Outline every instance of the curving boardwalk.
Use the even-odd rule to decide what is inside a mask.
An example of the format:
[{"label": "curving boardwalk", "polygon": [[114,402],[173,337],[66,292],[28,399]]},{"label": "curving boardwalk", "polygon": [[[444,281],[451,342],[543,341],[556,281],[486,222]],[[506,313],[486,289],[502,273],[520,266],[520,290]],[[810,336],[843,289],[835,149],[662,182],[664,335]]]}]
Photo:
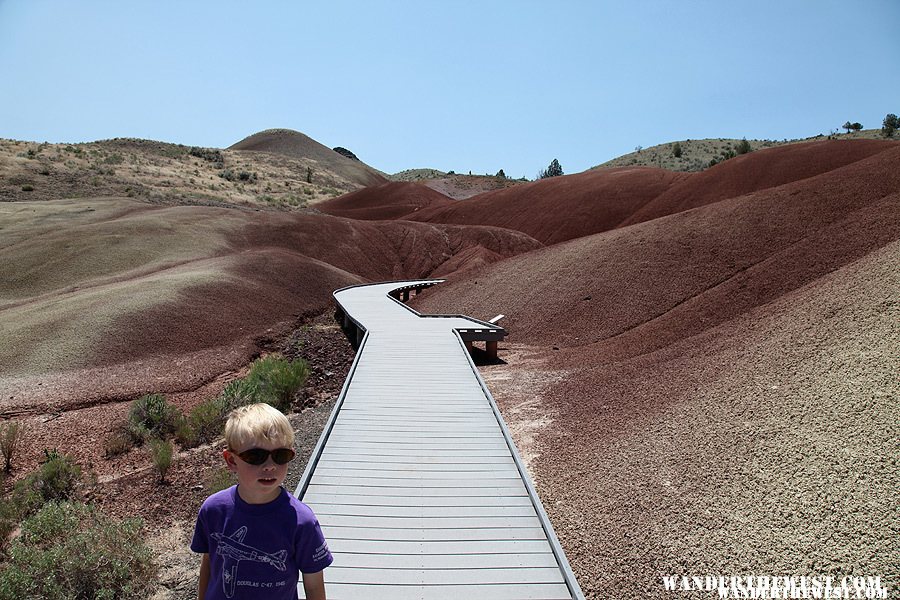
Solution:
[{"label": "curving boardwalk", "polygon": [[389,295],[422,289],[441,280],[423,280],[356,286],[336,291],[334,295],[346,325],[359,331],[359,350],[340,396],[295,494],[315,510],[336,561],[325,571],[329,599],[546,599],[583,598],[494,402],[465,349],[465,340],[498,340],[506,333],[498,326],[465,317],[420,315]]}]

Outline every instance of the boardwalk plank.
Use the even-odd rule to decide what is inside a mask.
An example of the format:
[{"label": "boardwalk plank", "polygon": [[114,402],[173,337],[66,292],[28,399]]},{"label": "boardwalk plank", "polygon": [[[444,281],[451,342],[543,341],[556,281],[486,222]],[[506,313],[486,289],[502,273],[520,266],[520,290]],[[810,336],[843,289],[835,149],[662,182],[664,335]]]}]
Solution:
[{"label": "boardwalk plank", "polygon": [[410,541],[449,541],[502,540],[542,540],[547,538],[541,527],[462,529],[456,528],[402,529],[382,527],[358,527],[327,524],[321,521],[319,522],[327,540],[334,539],[379,540]]},{"label": "boardwalk plank", "polygon": [[393,478],[400,479],[435,480],[447,481],[453,479],[474,480],[479,479],[505,479],[520,480],[521,476],[516,468],[481,470],[441,469],[437,470],[425,469],[415,467],[404,469],[395,468],[390,470],[370,468],[364,469],[330,468],[321,464],[315,474],[320,477],[349,477],[370,479],[374,478],[381,479]]},{"label": "boardwalk plank", "polygon": [[327,513],[328,518],[324,520],[331,526],[371,528],[414,529],[426,530],[443,529],[470,530],[493,529],[540,528],[540,522],[536,515],[532,514],[524,516],[497,516],[487,517],[465,516],[453,517],[443,516],[413,517],[401,516],[363,515],[348,515]]},{"label": "boardwalk plank", "polygon": [[333,552],[335,560],[334,565],[352,564],[357,567],[366,568],[449,569],[529,568],[543,567],[548,568],[557,568],[557,560],[547,546],[547,552],[533,553],[463,554],[423,554],[409,555],[378,553],[365,553]]},{"label": "boardwalk plank", "polygon": [[[565,584],[540,584],[472,585],[440,586],[375,585],[335,583],[327,586],[329,600],[342,600],[360,598],[368,600],[444,600],[462,598],[476,598],[480,600],[560,600],[572,597]],[[301,588],[300,599],[305,598]]]},{"label": "boardwalk plank", "polygon": [[334,493],[382,496],[431,497],[448,497],[452,498],[514,496],[528,496],[527,491],[523,485],[507,487],[482,487],[478,488],[462,487],[420,487],[398,486],[362,486],[350,487],[341,485],[317,483],[314,478],[308,489],[313,493]]},{"label": "boardwalk plank", "polygon": [[328,585],[335,583],[360,583],[404,585],[441,585],[454,586],[470,584],[526,584],[531,585],[542,584],[563,583],[563,579],[558,567],[552,567],[469,569],[422,569],[400,568],[368,568],[333,566],[327,570],[326,581]]},{"label": "boardwalk plank", "polygon": [[[511,496],[502,495],[498,496],[477,496],[473,497],[456,495],[442,496],[372,495],[337,493],[330,493],[319,491],[310,491],[304,496],[304,501],[313,504],[329,504],[358,505],[375,509],[381,506],[406,507],[420,507],[424,509],[431,507],[448,508],[458,507],[469,509],[482,507],[486,508],[500,506],[526,506],[533,510],[531,500],[527,495]],[[325,489],[317,485],[316,490]]]},{"label": "boardwalk plank", "polygon": [[445,540],[429,541],[401,541],[336,539],[329,541],[329,548],[334,552],[396,555],[401,556],[435,555],[440,556],[474,555],[489,556],[495,554],[524,554],[552,552],[550,544],[545,540],[489,540],[449,541]]},{"label": "boardwalk plank", "polygon": [[312,508],[317,516],[328,515],[379,517],[457,517],[461,518],[468,517],[476,518],[491,517],[534,517],[535,513],[532,504],[526,504],[507,506],[476,505],[472,506],[424,506],[420,504],[411,506],[376,505],[359,503],[315,502],[307,499],[306,503]]}]

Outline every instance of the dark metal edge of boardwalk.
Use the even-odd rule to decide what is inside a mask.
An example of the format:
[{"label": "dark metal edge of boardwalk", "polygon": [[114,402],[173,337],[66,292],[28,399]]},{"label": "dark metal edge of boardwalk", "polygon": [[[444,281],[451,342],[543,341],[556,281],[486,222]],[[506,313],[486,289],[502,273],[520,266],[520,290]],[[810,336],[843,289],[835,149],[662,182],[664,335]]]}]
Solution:
[{"label": "dark metal edge of boardwalk", "polygon": [[462,351],[465,355],[473,372],[490,404],[519,472],[555,556],[560,566],[565,581],[575,599],[583,599],[584,597],[569,563],[536,491],[526,468],[519,454],[506,424],[492,395],[474,363],[470,354],[466,349],[459,333],[455,332]]}]

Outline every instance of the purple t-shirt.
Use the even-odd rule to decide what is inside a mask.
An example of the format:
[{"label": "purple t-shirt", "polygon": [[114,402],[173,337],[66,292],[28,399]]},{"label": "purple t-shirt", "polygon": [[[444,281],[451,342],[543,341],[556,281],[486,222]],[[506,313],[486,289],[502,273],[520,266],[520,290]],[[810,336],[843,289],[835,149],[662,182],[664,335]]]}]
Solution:
[{"label": "purple t-shirt", "polygon": [[208,497],[200,509],[191,546],[194,552],[210,554],[210,579],[206,594],[206,600],[264,598],[283,600],[296,600],[299,572],[316,573],[330,565],[333,560],[313,511],[284,489],[274,501],[264,504],[249,504],[242,500],[237,492],[237,485]]}]

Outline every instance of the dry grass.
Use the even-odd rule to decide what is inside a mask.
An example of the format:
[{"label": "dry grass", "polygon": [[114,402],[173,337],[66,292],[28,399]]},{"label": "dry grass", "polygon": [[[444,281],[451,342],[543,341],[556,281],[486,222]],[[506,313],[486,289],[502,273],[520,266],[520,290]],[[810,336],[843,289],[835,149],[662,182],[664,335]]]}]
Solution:
[{"label": "dry grass", "polygon": [[[721,159],[722,153],[735,149],[742,140],[727,138],[713,138],[697,140],[681,140],[661,144],[623,155],[592,168],[634,166],[646,166],[662,168],[673,171],[692,172],[701,171],[709,166],[710,161],[714,158]],[[805,139],[785,140],[748,140],[752,151],[781,145],[825,139],[885,139],[880,129],[873,129],[847,134],[821,134]],[[675,157],[673,151],[676,143],[680,144],[682,151],[681,157]]]},{"label": "dry grass", "polygon": [[[219,150],[224,161],[216,162],[190,154],[191,147],[144,140],[118,139],[79,144],[50,144],[0,139],[0,201],[14,201],[105,196],[124,196],[162,204],[234,205],[294,210],[362,187],[316,160],[241,150]],[[305,181],[308,169],[313,171],[312,184]],[[241,173],[246,173],[248,178],[241,180]]]},{"label": "dry grass", "polygon": [[436,169],[426,168],[422,168],[418,169],[408,169],[389,176],[392,181],[418,181],[442,178],[447,176],[447,173]]}]

